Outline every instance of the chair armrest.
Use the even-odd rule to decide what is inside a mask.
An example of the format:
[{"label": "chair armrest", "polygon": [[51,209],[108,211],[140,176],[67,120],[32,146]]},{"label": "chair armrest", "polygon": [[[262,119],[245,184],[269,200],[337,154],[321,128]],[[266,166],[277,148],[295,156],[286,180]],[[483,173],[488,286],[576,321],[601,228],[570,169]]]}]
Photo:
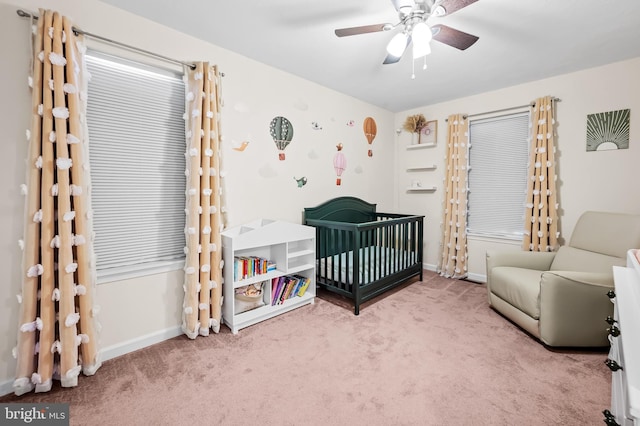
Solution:
[{"label": "chair armrest", "polygon": [[546,344],[552,346],[598,347],[607,346],[609,342],[607,336],[605,318],[613,313],[613,305],[607,297],[607,293],[614,285],[612,273],[595,273],[568,271],[547,271],[542,274],[540,294],[540,317],[539,324],[541,340]]},{"label": "chair armrest", "polygon": [[486,253],[487,269],[488,274],[492,267],[504,266],[515,267],[545,271],[549,270],[552,262],[556,254],[555,252],[536,252],[509,250],[488,250]]}]

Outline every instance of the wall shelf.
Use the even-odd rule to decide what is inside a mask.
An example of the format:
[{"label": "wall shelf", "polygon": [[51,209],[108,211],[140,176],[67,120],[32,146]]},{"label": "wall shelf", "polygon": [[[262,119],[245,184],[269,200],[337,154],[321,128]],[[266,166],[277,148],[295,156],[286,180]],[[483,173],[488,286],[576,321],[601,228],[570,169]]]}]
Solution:
[{"label": "wall shelf", "polygon": [[437,169],[437,167],[435,164],[433,165],[421,167],[411,167],[406,169],[407,172],[413,172],[428,171],[432,171]]},{"label": "wall shelf", "polygon": [[419,144],[409,145],[405,148],[408,150],[411,150],[428,148],[432,148],[436,146],[436,144],[434,143],[426,143],[424,144]]},{"label": "wall shelf", "polygon": [[408,192],[435,192],[437,189],[436,185],[431,187],[407,187],[406,190]]}]

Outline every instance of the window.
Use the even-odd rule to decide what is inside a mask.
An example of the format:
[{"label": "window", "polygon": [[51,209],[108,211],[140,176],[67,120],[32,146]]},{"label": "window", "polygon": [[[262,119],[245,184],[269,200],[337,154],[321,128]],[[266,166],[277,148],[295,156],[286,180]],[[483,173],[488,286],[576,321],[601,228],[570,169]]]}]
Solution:
[{"label": "window", "polygon": [[470,121],[469,130],[469,139],[470,143],[469,160],[468,234],[518,239],[522,238],[524,227],[524,220],[528,155],[529,113],[519,113],[496,117]]},{"label": "window", "polygon": [[89,132],[93,219],[96,236],[94,246],[99,281],[141,275],[164,265],[175,264],[184,259],[185,195],[185,124],[183,118],[185,108],[184,85],[182,75],[89,50],[86,60],[91,77],[88,87],[87,123]]}]

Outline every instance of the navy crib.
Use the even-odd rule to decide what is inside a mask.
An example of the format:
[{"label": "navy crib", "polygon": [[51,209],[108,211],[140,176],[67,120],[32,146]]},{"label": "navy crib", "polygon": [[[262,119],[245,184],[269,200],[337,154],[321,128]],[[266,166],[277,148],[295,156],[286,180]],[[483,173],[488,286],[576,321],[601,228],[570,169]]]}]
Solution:
[{"label": "navy crib", "polygon": [[376,204],[371,204],[355,197],[337,197],[318,206],[304,209],[303,224],[316,227],[316,283],[319,287],[352,299],[354,303],[354,314],[359,315],[360,305],[365,302],[405,282],[410,278],[417,276],[423,278],[423,216],[376,212]]}]

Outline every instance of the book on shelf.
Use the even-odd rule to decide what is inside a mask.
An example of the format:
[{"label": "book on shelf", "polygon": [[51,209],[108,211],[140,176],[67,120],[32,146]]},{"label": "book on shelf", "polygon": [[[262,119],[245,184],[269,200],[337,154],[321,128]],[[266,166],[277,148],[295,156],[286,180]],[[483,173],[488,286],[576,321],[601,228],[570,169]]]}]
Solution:
[{"label": "book on shelf", "polygon": [[282,277],[277,277],[272,280],[272,292],[271,305],[277,305],[276,301],[279,300],[283,287],[284,281],[284,276],[280,276]]},{"label": "book on shelf", "polygon": [[311,279],[309,278],[305,278],[305,280],[298,291],[298,296],[301,297],[304,295],[311,281]]},{"label": "book on shelf", "polygon": [[282,304],[287,300],[297,297],[302,297],[310,283],[312,279],[299,275],[288,275],[275,278],[271,280],[272,290],[271,305],[273,306]]},{"label": "book on shelf", "polygon": [[286,283],[285,290],[284,290],[279,303],[281,304],[285,301],[291,297],[291,295],[293,288],[298,280],[294,277],[290,276],[286,276]]},{"label": "book on shelf", "polygon": [[264,258],[256,256],[234,256],[234,281],[238,281],[256,276],[265,274],[271,271],[276,271],[276,263]]},{"label": "book on shelf", "polygon": [[308,279],[310,283],[310,278],[304,277],[306,276],[296,275],[298,279],[298,281],[295,288],[294,289],[294,295],[301,296],[300,291],[301,289],[304,285]]}]

